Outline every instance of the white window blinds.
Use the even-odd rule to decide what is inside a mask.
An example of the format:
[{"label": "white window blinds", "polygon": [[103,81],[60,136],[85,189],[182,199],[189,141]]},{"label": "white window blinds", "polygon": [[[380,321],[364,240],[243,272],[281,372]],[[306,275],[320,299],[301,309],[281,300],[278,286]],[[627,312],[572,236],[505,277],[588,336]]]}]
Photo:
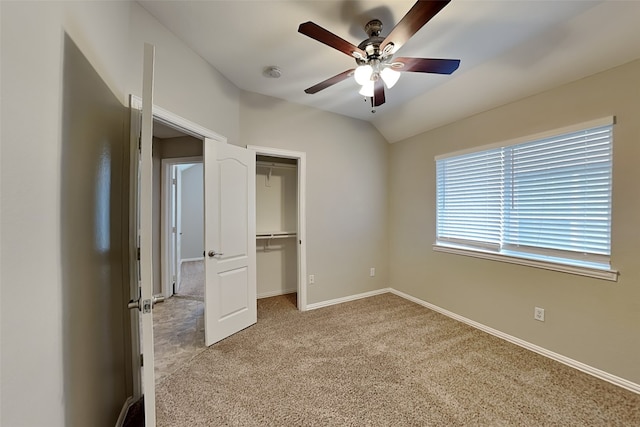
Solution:
[{"label": "white window blinds", "polygon": [[437,159],[437,240],[441,243],[451,243],[510,253],[524,253],[594,262],[608,262],[610,252],[612,144],[612,124],[607,124],[517,144]]},{"label": "white window blinds", "polygon": [[437,162],[437,232],[438,240],[484,247],[499,248],[502,237],[503,222],[502,218],[503,206],[503,173],[504,169],[502,149],[495,149],[450,158]]}]

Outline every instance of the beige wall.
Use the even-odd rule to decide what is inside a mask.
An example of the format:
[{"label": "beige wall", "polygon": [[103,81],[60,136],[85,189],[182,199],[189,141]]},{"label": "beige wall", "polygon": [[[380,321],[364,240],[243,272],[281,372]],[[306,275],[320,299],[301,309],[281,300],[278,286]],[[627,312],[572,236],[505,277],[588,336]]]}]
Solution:
[{"label": "beige wall", "polygon": [[129,298],[127,235],[127,218],[121,214],[128,210],[128,171],[126,159],[129,152],[129,140],[122,131],[127,112],[70,38],[66,37],[64,45],[62,142],[61,159],[61,244],[63,312],[63,363],[66,421],[67,425],[82,425],[93,419],[93,425],[111,426],[111,420],[117,419],[124,401],[131,393],[131,358],[126,356],[130,350],[131,339],[126,304]]},{"label": "beige wall", "polygon": [[182,259],[199,259],[203,258],[204,244],[204,188],[203,167],[203,163],[198,163],[182,171],[181,208],[182,235],[181,240],[181,255]]},{"label": "beige wall", "polygon": [[[123,343],[110,342],[102,334],[89,343],[78,343],[83,331],[69,328],[70,323],[93,325],[93,309],[99,304],[119,304],[119,292],[100,294],[84,293],[73,300],[73,310],[66,312],[68,277],[84,277],[94,285],[115,277],[99,276],[114,258],[103,258],[79,276],[69,267],[75,260],[61,247],[70,236],[63,226],[63,194],[72,195],[63,185],[62,161],[64,122],[69,117],[63,110],[64,35],[65,31],[124,110],[130,93],[141,95],[142,52],[144,40],[156,44],[155,102],[189,120],[211,129],[237,142],[239,131],[239,91],[203,60],[179,41],[136,3],[105,1],[81,2],[21,2],[1,1],[1,129],[2,151],[0,174],[2,201],[1,234],[1,297],[2,368],[0,424],[12,426],[115,425],[114,407],[123,407],[122,396],[131,394],[131,384],[121,374],[129,357]],[[101,365],[71,364],[67,353],[73,345],[78,345],[77,351],[85,351],[87,345],[113,358]],[[122,318],[102,317],[102,333],[122,333]],[[128,136],[128,121],[125,113],[118,129]],[[98,379],[113,375],[114,384],[98,383]],[[72,164],[72,173],[83,171],[80,165]],[[81,161],[94,161],[86,154]],[[83,378],[79,383],[72,383],[74,378]],[[99,195],[97,189],[88,196]]]},{"label": "beige wall", "polygon": [[161,239],[161,233],[162,191],[162,166],[161,168],[162,158],[161,153],[162,139],[154,137],[152,141],[152,172],[153,176],[152,185],[152,259],[153,267],[152,271],[153,283],[153,295],[163,294],[162,285],[162,274]]},{"label": "beige wall", "polygon": [[[426,301],[488,326],[636,383],[640,383],[640,335],[637,330],[640,322],[640,200],[638,196],[640,145],[640,60],[520,101],[482,113],[392,145],[390,149],[390,220],[391,286]],[[432,251],[432,244],[435,240],[435,155],[511,139],[615,114],[617,122],[614,128],[613,173],[612,265],[621,272],[617,283],[568,274]],[[545,308],[546,321],[542,323],[533,320],[533,306]]]},{"label": "beige wall", "polygon": [[239,90],[208,63],[180,41],[137,3],[131,3],[131,24],[130,29],[128,73],[128,92],[141,96],[142,56],[144,42],[151,43],[155,46],[154,104],[164,108],[177,115],[226,137],[230,143],[238,144],[239,134]]},{"label": "beige wall", "polygon": [[[126,113],[123,106],[129,13],[129,4],[117,2],[100,2],[90,5],[79,2],[11,2],[1,1],[1,71],[2,163],[0,168],[2,187],[1,249],[2,315],[2,400],[0,425],[13,426],[113,425],[128,392],[123,373],[127,363],[122,314],[124,304],[119,269],[124,267],[118,232],[122,226],[117,195],[107,193],[120,190],[118,180],[127,180],[122,157]],[[65,31],[72,43],[65,43]]]},{"label": "beige wall", "polygon": [[[344,117],[254,93],[242,92],[240,99],[241,145],[256,145],[305,152],[307,161],[307,273],[315,275],[316,283],[308,286],[308,303],[314,303],[382,288],[388,286],[387,185],[387,162],[388,144],[370,123]],[[369,277],[369,267],[376,267],[377,277]]]}]

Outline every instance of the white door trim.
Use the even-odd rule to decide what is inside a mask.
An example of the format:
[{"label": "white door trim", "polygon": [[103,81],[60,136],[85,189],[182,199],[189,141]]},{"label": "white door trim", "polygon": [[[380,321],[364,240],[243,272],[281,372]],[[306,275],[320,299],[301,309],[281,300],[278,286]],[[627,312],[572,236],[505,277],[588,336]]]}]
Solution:
[{"label": "white door trim", "polygon": [[[173,278],[171,272],[171,246],[172,226],[171,222],[172,198],[171,191],[172,185],[171,181],[172,177],[171,170],[173,166],[183,164],[203,163],[202,155],[201,156],[188,157],[161,159],[161,180],[162,184],[161,193],[161,231],[160,236],[161,240],[162,280],[162,292],[166,299],[173,295],[172,282]],[[179,261],[175,261],[176,268],[180,268]]]},{"label": "white door trim", "polygon": [[307,311],[307,286],[306,273],[307,269],[306,248],[306,152],[301,152],[274,148],[254,145],[247,145],[247,149],[255,151],[257,155],[262,155],[293,159],[297,159],[298,185],[298,226],[297,230],[298,252],[298,275],[297,298],[297,306],[299,311]]},{"label": "white door trim", "polygon": [[[153,105],[153,118],[159,122],[201,140],[207,138],[222,142],[227,142],[227,138],[215,132],[179,116],[169,111],[155,105]],[[130,99],[131,108],[141,109],[142,107],[141,98],[131,94]]]}]

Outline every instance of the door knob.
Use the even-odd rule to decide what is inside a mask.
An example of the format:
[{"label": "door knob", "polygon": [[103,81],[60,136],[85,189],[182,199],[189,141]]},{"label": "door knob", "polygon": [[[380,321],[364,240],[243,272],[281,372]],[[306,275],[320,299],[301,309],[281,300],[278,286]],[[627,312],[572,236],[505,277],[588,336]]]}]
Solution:
[{"label": "door knob", "polygon": [[153,304],[152,300],[148,299],[144,300],[139,299],[135,300],[130,300],[127,306],[128,306],[129,309],[137,309],[143,313],[143,314],[150,313],[152,308]]},{"label": "door knob", "polygon": [[148,300],[141,301],[140,299],[133,300],[133,299],[129,301],[127,307],[130,309],[137,309],[146,313],[150,312],[152,306],[153,306],[157,303],[164,302],[165,299],[164,296],[153,296],[152,299]]},{"label": "door knob", "polygon": [[223,255],[223,253],[218,253],[213,250],[211,250],[208,252],[208,256],[211,258],[215,257],[216,256]]}]

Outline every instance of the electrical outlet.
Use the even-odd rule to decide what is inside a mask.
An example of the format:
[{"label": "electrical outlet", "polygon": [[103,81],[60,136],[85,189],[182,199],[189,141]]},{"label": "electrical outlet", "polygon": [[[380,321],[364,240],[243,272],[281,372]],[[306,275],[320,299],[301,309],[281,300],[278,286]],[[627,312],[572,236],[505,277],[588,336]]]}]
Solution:
[{"label": "electrical outlet", "polygon": [[370,277],[374,277],[375,275],[375,269],[376,268],[372,267],[370,269]]},{"label": "electrical outlet", "polygon": [[534,309],[534,319],[540,321],[544,322],[545,312],[546,311],[542,308],[536,307]]},{"label": "electrical outlet", "polygon": [[309,284],[314,284],[315,282],[315,276],[313,275],[309,275]]}]

